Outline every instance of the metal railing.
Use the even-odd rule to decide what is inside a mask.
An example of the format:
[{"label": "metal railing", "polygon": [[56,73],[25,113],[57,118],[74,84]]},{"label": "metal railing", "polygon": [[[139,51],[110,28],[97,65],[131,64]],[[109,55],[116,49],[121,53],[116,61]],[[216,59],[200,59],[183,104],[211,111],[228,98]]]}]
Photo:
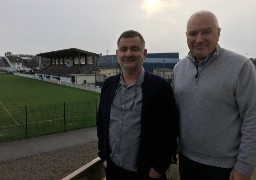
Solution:
[{"label": "metal railing", "polygon": [[1,117],[0,132],[0,142],[18,139],[33,137],[53,133],[66,131],[76,129],[88,127],[95,126],[96,122],[96,115],[98,103],[96,98],[94,101],[68,102],[54,104],[35,106],[26,106],[22,108],[17,108],[9,110],[12,116]]},{"label": "metal railing", "polygon": [[86,90],[100,93],[101,91],[101,87],[93,85],[87,84],[82,84],[72,83],[70,78],[62,77],[60,77],[60,80],[54,79],[56,78],[51,78],[51,75],[50,78],[40,77],[36,74],[34,75],[28,74],[14,73],[14,75],[25,77],[33,79],[36,79],[45,81],[57,84],[59,84],[72,87]]}]

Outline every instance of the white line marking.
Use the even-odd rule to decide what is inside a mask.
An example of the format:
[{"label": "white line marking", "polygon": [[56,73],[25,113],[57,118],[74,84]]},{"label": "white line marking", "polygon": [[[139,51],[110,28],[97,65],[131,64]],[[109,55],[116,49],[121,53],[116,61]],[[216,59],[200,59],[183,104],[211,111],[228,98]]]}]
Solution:
[{"label": "white line marking", "polygon": [[19,124],[11,114],[1,102],[0,103],[1,105],[5,110],[8,114],[13,120],[16,124],[16,125],[20,125]]}]

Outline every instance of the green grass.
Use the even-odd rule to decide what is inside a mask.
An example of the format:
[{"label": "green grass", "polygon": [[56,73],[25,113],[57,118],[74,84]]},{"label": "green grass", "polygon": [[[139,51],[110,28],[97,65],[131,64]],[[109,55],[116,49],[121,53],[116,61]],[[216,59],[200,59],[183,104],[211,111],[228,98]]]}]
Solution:
[{"label": "green grass", "polygon": [[99,93],[93,92],[88,91],[60,85],[43,81],[27,78],[22,77],[13,75],[0,75],[0,101],[6,108],[30,106],[50,104],[61,103],[71,101],[88,101],[95,99],[99,97]]},{"label": "green grass", "polygon": [[72,129],[91,126],[95,125],[97,102],[99,98],[99,93],[84,90],[33,79],[12,75],[0,75],[0,141],[1,143],[1,138],[5,140],[27,137],[29,137]]}]

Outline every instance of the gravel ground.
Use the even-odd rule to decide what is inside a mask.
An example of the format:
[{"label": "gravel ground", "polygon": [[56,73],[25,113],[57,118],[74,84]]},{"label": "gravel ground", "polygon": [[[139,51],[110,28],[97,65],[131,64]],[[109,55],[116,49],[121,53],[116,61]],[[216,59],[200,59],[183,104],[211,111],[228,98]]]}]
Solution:
[{"label": "gravel ground", "polygon": [[14,160],[0,162],[0,180],[58,180],[63,178],[72,172],[76,170],[92,160],[97,157],[97,142],[93,142],[84,144],[49,152],[39,154],[35,154],[35,155]]},{"label": "gravel ground", "polygon": [[[21,158],[15,160],[5,161],[0,162],[0,180],[59,180],[65,177],[76,170],[97,157],[97,142],[91,142],[89,143],[75,146],[54,151],[38,154],[32,156]],[[171,168],[170,172],[174,178],[169,178],[172,180],[179,180],[178,173],[178,168],[176,164]],[[251,180],[256,180],[256,171],[255,171]]]}]

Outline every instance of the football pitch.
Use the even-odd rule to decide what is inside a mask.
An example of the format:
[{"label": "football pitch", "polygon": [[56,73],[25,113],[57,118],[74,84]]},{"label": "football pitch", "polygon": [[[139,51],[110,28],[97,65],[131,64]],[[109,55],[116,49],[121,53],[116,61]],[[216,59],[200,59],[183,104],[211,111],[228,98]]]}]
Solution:
[{"label": "football pitch", "polygon": [[0,141],[5,136],[11,136],[14,134],[23,134],[17,136],[35,136],[64,130],[73,129],[95,125],[95,121],[97,108],[97,103],[99,99],[99,93],[84,90],[34,79],[11,75],[0,75]]}]

